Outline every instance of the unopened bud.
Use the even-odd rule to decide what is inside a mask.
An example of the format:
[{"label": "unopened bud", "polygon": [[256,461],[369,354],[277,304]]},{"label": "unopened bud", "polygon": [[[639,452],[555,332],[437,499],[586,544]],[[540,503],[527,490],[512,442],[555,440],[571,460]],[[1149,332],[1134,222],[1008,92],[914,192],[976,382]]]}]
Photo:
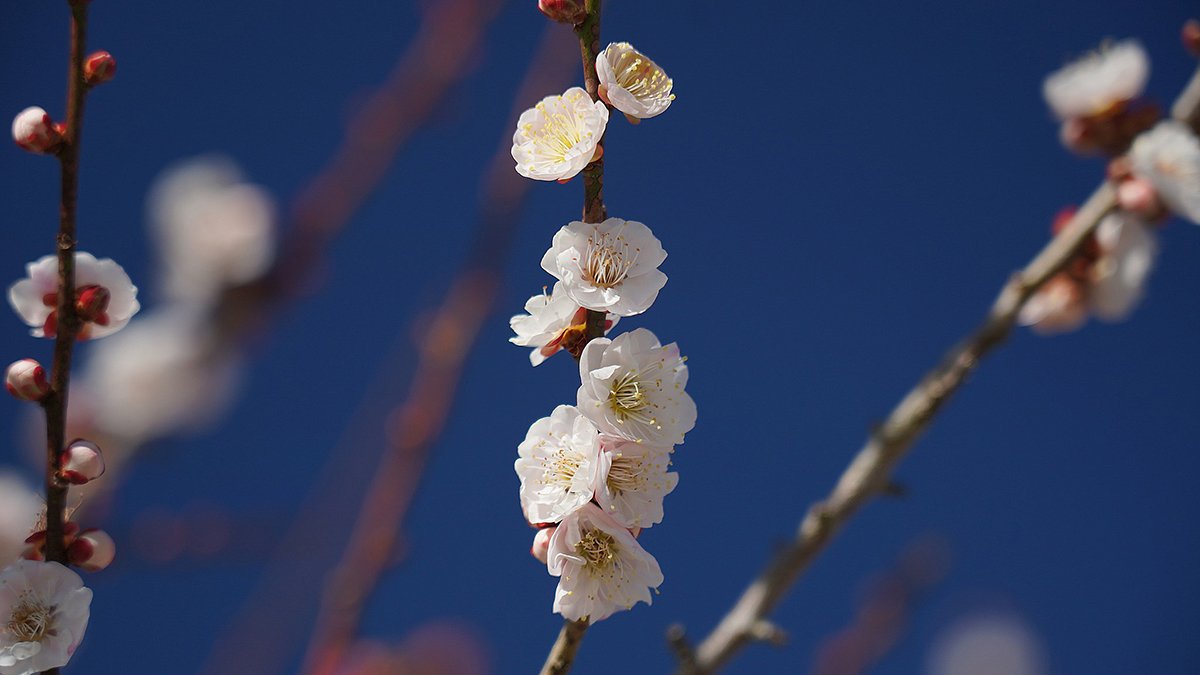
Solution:
[{"label": "unopened bud", "polygon": [[92,87],[109,81],[114,77],[117,65],[114,57],[108,51],[98,51],[86,57],[83,67],[84,81]]},{"label": "unopened bud", "polygon": [[1189,19],[1184,25],[1181,32],[1182,41],[1186,49],[1194,56],[1200,57],[1200,21],[1193,19]]},{"label": "unopened bud", "polygon": [[550,538],[556,529],[556,527],[552,526],[537,530],[533,542],[530,552],[532,556],[543,564],[547,563]]},{"label": "unopened bud", "polygon": [[67,549],[67,558],[70,563],[87,571],[100,571],[109,566],[115,557],[115,542],[105,531],[93,528],[83,531]]},{"label": "unopened bud", "polygon": [[96,444],[83,440],[74,440],[61,455],[61,466],[59,474],[63,481],[76,485],[81,485],[100,477],[105,472],[105,466],[101,450]]},{"label": "unopened bud", "polygon": [[538,5],[539,10],[549,18],[557,22],[578,25],[584,22],[587,15],[583,0],[539,0]]},{"label": "unopened bud", "polygon": [[40,401],[49,392],[50,388],[43,367],[34,359],[24,359],[13,363],[8,367],[6,375],[6,387],[11,395],[19,399],[31,401]]},{"label": "unopened bud", "polygon": [[58,125],[56,125],[44,109],[34,106],[25,109],[14,118],[12,129],[13,138],[17,145],[23,149],[38,154],[52,154],[59,148],[63,140],[63,136]]},{"label": "unopened bud", "polygon": [[106,287],[95,285],[90,285],[78,289],[76,295],[76,311],[81,321],[97,323],[102,326],[107,325],[109,321],[106,313],[111,295]]}]

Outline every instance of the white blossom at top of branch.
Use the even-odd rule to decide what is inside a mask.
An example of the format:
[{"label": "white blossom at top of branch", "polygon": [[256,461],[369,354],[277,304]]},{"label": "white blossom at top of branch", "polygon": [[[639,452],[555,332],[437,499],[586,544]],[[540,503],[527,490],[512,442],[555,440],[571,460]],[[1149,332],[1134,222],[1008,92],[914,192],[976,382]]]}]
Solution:
[{"label": "white blossom at top of branch", "polygon": [[621,316],[630,316],[642,313],[650,307],[667,281],[666,275],[657,268],[667,256],[659,241],[643,223],[615,218],[609,218],[598,224],[574,221],[560,229],[553,238],[552,245],[541,261],[542,268],[561,281],[564,291],[581,306],[594,311],[605,311]]},{"label": "white blossom at top of branch", "polygon": [[662,521],[664,496],[674,489],[678,482],[678,473],[668,472],[672,449],[628,440],[602,434],[600,441],[599,469],[595,497],[599,505],[618,522],[629,528],[647,528]]},{"label": "white blossom at top of branch", "polygon": [[[569,345],[563,343],[568,329],[576,326],[583,327],[586,321],[586,310],[565,293],[561,282],[557,282],[549,294],[544,292],[533,296],[525,303],[524,310],[529,313],[514,315],[510,320],[510,326],[516,335],[509,340],[518,346],[531,347],[530,359],[533,366],[539,365],[546,359]],[[606,320],[605,333],[618,323],[620,316],[609,314]]]},{"label": "white blossom at top of branch", "polygon": [[519,174],[532,179],[545,181],[568,180],[577,174],[593,160],[599,142],[603,136],[609,117],[607,108],[602,101],[593,101],[584,89],[574,86],[561,95],[545,97],[533,108],[525,111],[520,117],[513,137],[512,156],[516,162],[516,169]]},{"label": "white blossom at top of branch", "polygon": [[[94,293],[95,288],[105,289],[104,299],[90,307],[90,317],[80,314],[85,321],[79,335],[81,339],[105,337],[123,328],[140,308],[137,298],[137,290],[122,267],[111,259],[97,259],[89,253],[77,252],[75,256],[75,289],[77,300],[81,301],[86,291],[93,299],[102,297]],[[10,303],[26,324],[32,327],[31,334],[37,337],[53,337],[56,327],[56,309],[58,286],[58,262],[55,256],[49,255],[27,265],[27,277],[13,284],[8,295]]]},{"label": "white blossom at top of branch", "polygon": [[675,98],[672,92],[673,82],[657,64],[626,42],[610,43],[606,49],[598,54],[596,61],[596,69],[600,85],[604,88],[602,98],[622,113],[640,119],[655,117],[665,111]]},{"label": "white blossom at top of branch", "polygon": [[15,474],[7,470],[0,469],[0,568],[7,566],[20,557],[25,547],[25,540],[35,529],[43,503],[40,497],[28,487],[26,483]]},{"label": "white blossom at top of branch", "polygon": [[1056,116],[1063,120],[1100,114],[1109,110],[1116,105],[1136,98],[1143,92],[1149,73],[1149,60],[1142,46],[1135,40],[1127,40],[1106,46],[1048,75],[1043,84],[1043,94]]},{"label": "white blossom at top of branch", "polygon": [[82,639],[88,623],[92,591],[84,587],[81,579],[76,573],[57,563],[19,560],[0,572],[0,675],[28,675],[66,665]]},{"label": "white blossom at top of branch", "polygon": [[264,274],[273,260],[275,243],[275,202],[262,188],[244,183],[241,173],[232,161],[221,157],[200,157],[171,168],[160,175],[148,198],[149,220],[159,246],[165,294],[171,299],[209,301],[224,288],[252,281]]},{"label": "white blossom at top of branch", "polygon": [[599,466],[599,450],[598,431],[593,423],[573,406],[561,405],[556,407],[551,416],[540,419],[531,426],[524,441],[518,447],[519,456],[514,465],[521,482],[520,499],[527,520],[531,523],[551,523],[559,521],[592,499]]},{"label": "white blossom at top of branch", "polygon": [[80,381],[81,386],[91,393],[91,422],[102,435],[110,435],[135,445],[169,434],[200,427],[217,417],[232,399],[238,379],[239,363],[235,355],[213,352],[202,316],[179,311],[151,315],[134,323],[122,334],[98,344],[90,355]]},{"label": "white blossom at top of branch", "polygon": [[1133,173],[1151,184],[1167,207],[1180,216],[1200,225],[1200,142],[1185,124],[1175,121],[1163,121],[1150,130],[1138,136],[1130,151]]},{"label": "white blossom at top of branch", "polygon": [[1125,212],[1115,212],[1107,215],[1100,223],[1095,235],[1103,253],[1093,266],[1089,302],[1092,313],[1099,318],[1110,321],[1118,321],[1127,318],[1143,296],[1149,274],[1153,268],[1158,249],[1157,238],[1146,224]]},{"label": "white blossom at top of branch", "polygon": [[670,446],[682,443],[686,433],[694,427],[696,419],[696,405],[685,389],[688,377],[688,370],[675,343],[663,346],[652,332],[642,327],[613,339],[598,338],[589,342],[580,359],[581,385],[577,393],[577,405],[582,412],[595,422],[601,431],[630,440],[657,446]]},{"label": "white blossom at top of branch", "polygon": [[547,565],[550,574],[561,577],[552,609],[570,621],[587,617],[594,623],[608,617],[616,611],[630,609],[639,601],[651,604],[650,588],[657,588],[664,580],[656,559],[643,549],[631,533],[594,504],[588,503],[563,520],[550,538]]}]

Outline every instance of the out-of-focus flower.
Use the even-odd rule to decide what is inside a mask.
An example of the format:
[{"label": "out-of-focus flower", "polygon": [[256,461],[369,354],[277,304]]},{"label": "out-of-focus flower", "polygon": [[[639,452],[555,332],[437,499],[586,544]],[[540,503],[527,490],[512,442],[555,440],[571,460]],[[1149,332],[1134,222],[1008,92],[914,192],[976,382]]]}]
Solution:
[{"label": "out-of-focus flower", "polygon": [[6,387],[10,394],[19,399],[31,401],[40,401],[50,391],[50,386],[43,368],[40,363],[32,359],[22,359],[11,364],[6,371]]},{"label": "out-of-focus flower", "polygon": [[66,665],[82,639],[88,623],[92,591],[84,587],[82,580],[76,573],[57,563],[19,560],[0,572],[0,675],[28,675]]},{"label": "out-of-focus flower", "polygon": [[552,609],[571,621],[587,617],[594,623],[608,617],[615,612],[632,608],[639,601],[652,604],[650,589],[660,586],[664,578],[656,559],[643,549],[631,533],[593,504],[588,503],[568,516],[556,529],[549,542],[548,567],[550,574],[560,577]]},{"label": "out-of-focus flower", "polygon": [[[567,295],[558,281],[549,294],[544,292],[533,296],[527,301],[524,308],[528,314],[514,315],[510,320],[510,326],[516,335],[509,340],[518,346],[531,347],[530,360],[534,367],[563,348],[577,355],[579,346],[586,335],[586,310]],[[608,314],[605,326],[605,334],[619,321],[619,316]]]},{"label": "out-of-focus flower", "polygon": [[131,446],[169,434],[200,428],[222,413],[232,398],[237,381],[238,362],[235,356],[215,351],[200,317],[181,311],[154,315],[137,321],[120,335],[98,344],[92,351],[81,378],[81,386],[96,395],[90,397],[91,424],[100,436],[112,436]]},{"label": "out-of-focus flower", "polygon": [[518,173],[528,178],[545,181],[568,180],[577,174],[594,159],[608,121],[608,109],[602,101],[593,101],[586,91],[578,87],[572,87],[561,95],[545,97],[533,108],[525,111],[518,120],[511,153]]},{"label": "out-of-focus flower", "polygon": [[5,567],[20,557],[26,546],[25,540],[37,528],[39,515],[44,504],[39,496],[28,487],[26,483],[10,471],[0,469],[0,568]]},{"label": "out-of-focus flower", "polygon": [[675,343],[663,346],[652,332],[642,327],[613,339],[598,338],[589,342],[580,359],[581,386],[577,393],[577,404],[581,412],[592,420],[601,431],[630,440],[656,446],[670,446],[682,443],[686,433],[694,427],[696,419],[696,405],[685,391],[688,377],[688,370]]},{"label": "out-of-focus flower", "polygon": [[647,311],[667,281],[666,275],[657,268],[667,256],[660,243],[647,226],[639,222],[610,217],[602,223],[571,222],[556,233],[551,246],[541,261],[542,268],[561,281],[564,292],[585,309],[604,311],[621,316],[631,316]]},{"label": "out-of-focus flower", "polygon": [[616,521],[629,528],[647,528],[662,521],[664,496],[674,489],[678,482],[678,473],[668,471],[672,449],[668,447],[660,447],[602,434],[600,438],[600,452],[598,478],[595,494],[596,501]]},{"label": "out-of-focus flower", "polygon": [[60,474],[63,480],[74,485],[81,485],[100,477],[105,472],[105,465],[101,449],[95,444],[85,440],[77,439],[71,443],[61,456],[61,469]]},{"label": "out-of-focus flower", "polygon": [[68,559],[71,564],[90,572],[103,570],[111,564],[115,557],[115,543],[109,534],[103,530],[92,528],[81,532],[78,536],[69,546],[67,550]]},{"label": "out-of-focus flower", "polygon": [[1049,672],[1039,640],[1024,622],[1015,617],[997,613],[987,613],[968,617],[948,627],[937,639],[929,657],[929,665],[926,671],[930,675],[1044,675]]},{"label": "out-of-focus flower", "polygon": [[1116,212],[1105,217],[1098,226],[1096,235],[1102,254],[1092,268],[1089,304],[1092,313],[1099,318],[1110,321],[1117,321],[1126,319],[1144,295],[1145,286],[1157,255],[1158,247],[1156,236],[1145,223],[1127,214]]},{"label": "out-of-focus flower", "polygon": [[12,133],[15,143],[23,149],[36,154],[50,154],[56,152],[62,144],[63,138],[63,129],[53,121],[45,110],[39,107],[34,106],[25,109],[15,116],[12,126]]},{"label": "out-of-focus flower", "polygon": [[1060,273],[1049,280],[1032,296],[1023,305],[1018,315],[1018,324],[1031,327],[1037,333],[1047,335],[1072,331],[1081,327],[1087,319],[1086,291],[1082,283],[1066,273]]},{"label": "out-of-focus flower", "polygon": [[599,82],[602,88],[601,97],[618,110],[634,119],[644,119],[654,117],[664,112],[675,98],[671,92],[673,82],[657,64],[626,42],[612,43],[597,56],[596,67]]},{"label": "out-of-focus flower", "polygon": [[1130,151],[1132,171],[1136,177],[1146,180],[1154,187],[1165,206],[1178,215],[1200,225],[1200,142],[1185,124],[1175,121],[1163,121],[1151,130],[1137,137]]},{"label": "out-of-focus flower", "polygon": [[169,299],[208,302],[224,288],[249,282],[261,276],[273,261],[275,242],[275,202],[262,188],[245,183],[241,173],[231,160],[218,157],[200,157],[168,169],[159,177],[148,199],[149,220],[160,249],[164,292]]},{"label": "out-of-focus flower", "polygon": [[514,465],[521,482],[520,499],[527,520],[532,523],[550,523],[559,521],[592,499],[598,467],[599,451],[598,432],[594,424],[574,406],[561,405],[556,407],[551,416],[540,419],[531,426],[525,439],[518,447],[519,456]]},{"label": "out-of-focus flower", "polygon": [[1149,59],[1140,44],[1134,40],[1125,40],[1102,48],[1050,74],[1043,83],[1043,95],[1059,120],[1105,114],[1140,95],[1145,87],[1149,72]]},{"label": "out-of-focus flower", "polygon": [[[75,290],[76,302],[83,325],[77,339],[93,339],[110,335],[122,329],[140,308],[137,298],[137,290],[122,267],[111,259],[98,260],[88,252],[77,252],[75,256]],[[26,324],[32,327],[31,334],[37,337],[54,337],[57,331],[58,262],[55,256],[49,255],[27,265],[27,278],[18,281],[10,287],[8,295],[10,303]]]}]

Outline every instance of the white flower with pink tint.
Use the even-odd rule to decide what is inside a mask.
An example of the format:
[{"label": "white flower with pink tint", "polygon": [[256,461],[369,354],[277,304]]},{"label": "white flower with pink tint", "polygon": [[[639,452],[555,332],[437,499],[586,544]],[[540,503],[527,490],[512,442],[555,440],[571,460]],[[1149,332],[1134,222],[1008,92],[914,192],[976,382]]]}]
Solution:
[{"label": "white flower with pink tint", "polygon": [[1032,328],[1037,334],[1048,335],[1073,331],[1081,327],[1086,321],[1088,312],[1086,290],[1082,283],[1065,273],[1059,273],[1048,281],[1024,303],[1018,314],[1018,324]]},{"label": "white flower with pink tint", "polygon": [[596,57],[596,69],[602,93],[601,97],[615,108],[636,121],[657,116],[666,110],[675,98],[672,92],[673,82],[657,64],[626,42],[612,43]]},{"label": "white flower with pink tint", "polygon": [[694,427],[696,419],[696,405],[685,391],[688,377],[688,370],[675,343],[663,347],[651,331],[640,328],[613,339],[597,338],[588,343],[580,359],[581,386],[577,393],[577,404],[581,412],[592,420],[601,431],[637,442],[666,447],[682,443],[686,433]]},{"label": "white flower with pink tint", "polygon": [[562,94],[544,98],[533,108],[525,111],[518,120],[511,152],[518,174],[532,179],[547,181],[565,181],[575,176],[595,158],[609,118],[608,109],[602,101],[594,101],[583,88],[573,87]]},{"label": "white flower with pink tint", "polygon": [[651,445],[602,434],[600,438],[600,453],[598,478],[595,494],[596,502],[616,521],[629,528],[647,528],[660,522],[663,517],[663,503],[665,495],[673,491],[678,482],[678,473],[668,471],[671,461],[672,448]]},{"label": "white flower with pink tint", "polygon": [[[98,260],[88,252],[77,252],[75,256],[75,294],[76,307],[83,324],[78,339],[93,339],[107,336],[123,328],[140,308],[137,298],[137,290],[122,267],[111,259]],[[9,289],[8,296],[10,303],[26,324],[32,327],[31,334],[37,337],[53,337],[57,331],[58,261],[52,254],[27,265],[27,277],[13,284]]]},{"label": "white flower with pink tint", "polygon": [[594,504],[588,503],[563,520],[550,538],[547,565],[549,574],[560,577],[552,609],[570,621],[588,618],[594,623],[608,617],[617,611],[630,609],[638,602],[652,603],[650,589],[660,586],[664,578],[656,559],[643,549],[631,533]]},{"label": "white flower with pink tint", "polygon": [[62,129],[55,124],[44,109],[35,106],[26,108],[15,116],[12,126],[12,133],[15,143],[23,149],[38,154],[49,154],[58,150],[63,140]]},{"label": "white flower with pink tint", "polygon": [[1049,75],[1043,83],[1043,94],[1048,104],[1060,120],[1103,114],[1118,105],[1136,98],[1141,95],[1149,75],[1149,59],[1141,45],[1135,40],[1127,40],[1103,47]]},{"label": "white flower with pink tint", "polygon": [[57,563],[19,560],[0,572],[0,675],[30,675],[66,665],[82,640],[89,620],[92,591],[84,587],[82,580],[76,573]]},{"label": "white flower with pink tint", "polygon": [[[535,367],[562,349],[571,349],[569,329],[576,328],[580,333],[575,337],[581,340],[586,329],[586,309],[581,307],[564,292],[561,282],[557,282],[549,294],[544,292],[533,296],[527,301],[524,308],[528,314],[514,315],[510,320],[510,326],[516,335],[509,340],[515,345],[533,348],[529,358]],[[609,314],[604,328],[606,333],[618,322],[619,316]]]},{"label": "white flower with pink tint", "polygon": [[1133,173],[1136,177],[1149,182],[1157,192],[1160,199],[1173,213],[1200,225],[1200,142],[1185,124],[1172,120],[1162,122],[1149,131],[1139,135],[1132,145],[1129,155]]},{"label": "white flower with pink tint", "polygon": [[610,218],[601,223],[592,224],[574,221],[560,229],[554,236],[551,247],[542,258],[541,265],[544,270],[561,281],[566,294],[584,308],[624,316],[640,314],[650,307],[667,281],[666,275],[657,268],[667,256],[660,243],[647,226],[639,222]]},{"label": "white flower with pink tint", "polygon": [[201,157],[168,169],[157,180],[148,200],[149,220],[159,245],[166,295],[173,299],[208,301],[225,288],[253,281],[266,272],[274,258],[276,205],[270,195],[260,187],[246,183],[236,165],[230,160],[218,157]]},{"label": "white flower with pink tint", "polygon": [[1089,303],[1092,313],[1100,319],[1115,321],[1123,320],[1131,313],[1143,296],[1147,280],[1153,268],[1158,249],[1157,237],[1145,223],[1125,213],[1115,212],[1105,216],[1097,228],[1096,237],[1102,252],[1092,269]]},{"label": "white flower with pink tint", "polygon": [[559,405],[550,416],[540,419],[531,426],[524,441],[518,447],[519,457],[515,463],[515,469],[521,481],[520,498],[525,517],[531,523],[551,523],[559,521],[592,499],[598,467],[599,451],[598,432],[594,424],[573,406]]}]

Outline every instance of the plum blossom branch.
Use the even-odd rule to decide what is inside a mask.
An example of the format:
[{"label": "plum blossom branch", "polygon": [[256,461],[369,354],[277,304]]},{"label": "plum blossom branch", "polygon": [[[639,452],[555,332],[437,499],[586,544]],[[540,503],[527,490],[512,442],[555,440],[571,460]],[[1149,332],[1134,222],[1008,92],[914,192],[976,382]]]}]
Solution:
[{"label": "plum blossom branch", "polygon": [[[713,673],[727,663],[740,649],[755,641],[754,627],[766,619],[813,560],[861,507],[886,489],[896,466],[982,359],[1003,342],[1013,328],[1022,305],[1055,274],[1069,264],[1106,215],[1116,207],[1116,193],[1111,183],[1102,184],[1068,222],[1064,229],[1004,285],[983,322],[974,332],[947,353],[941,363],[920,380],[871,434],[826,498],[812,506],[801,523],[795,539],[773,557],[763,572],[747,587],[736,603],[697,648],[694,666],[685,663],[680,672],[695,674]],[[1200,71],[1196,72],[1172,109],[1172,116],[1200,133]]]}]

